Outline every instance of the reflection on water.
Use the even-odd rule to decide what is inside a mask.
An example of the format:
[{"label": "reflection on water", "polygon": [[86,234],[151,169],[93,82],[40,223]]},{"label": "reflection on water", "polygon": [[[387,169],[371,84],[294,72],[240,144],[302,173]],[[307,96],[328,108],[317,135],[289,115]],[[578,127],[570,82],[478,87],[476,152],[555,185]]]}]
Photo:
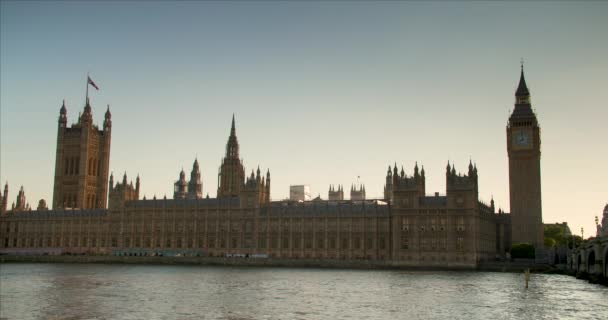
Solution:
[{"label": "reflection on water", "polygon": [[14,319],[333,319],[539,319],[575,318],[580,319],[608,319],[608,288],[560,275],[532,275],[529,289],[525,290],[522,275],[507,273],[373,271],[365,270],[347,270],[178,266],[63,264],[1,264],[0,269],[0,318]]}]

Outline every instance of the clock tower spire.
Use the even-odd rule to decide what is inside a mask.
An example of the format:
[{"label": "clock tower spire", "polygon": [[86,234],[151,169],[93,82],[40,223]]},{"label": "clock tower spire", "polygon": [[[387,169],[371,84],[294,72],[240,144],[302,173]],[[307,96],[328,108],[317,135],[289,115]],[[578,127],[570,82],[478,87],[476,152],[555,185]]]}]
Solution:
[{"label": "clock tower spire", "polygon": [[541,142],[540,135],[540,128],[536,116],[531,106],[530,93],[526,84],[522,63],[519,83],[515,95],[515,105],[507,126],[507,148],[509,160],[509,176],[510,204],[512,224],[512,243],[530,243],[538,249],[544,246],[544,231],[542,219],[540,162],[540,146]]}]

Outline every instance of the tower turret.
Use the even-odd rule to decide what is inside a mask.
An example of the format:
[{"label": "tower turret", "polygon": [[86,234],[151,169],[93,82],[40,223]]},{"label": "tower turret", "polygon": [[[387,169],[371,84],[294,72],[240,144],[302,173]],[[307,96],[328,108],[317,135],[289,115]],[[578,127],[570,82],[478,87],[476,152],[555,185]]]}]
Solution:
[{"label": "tower turret", "polygon": [[2,196],[0,196],[0,214],[4,213],[7,211],[8,193],[8,183],[7,181],[4,187],[4,191]]},{"label": "tower turret", "polygon": [[82,125],[92,125],[92,110],[89,99],[87,96],[85,105],[82,113],[80,117],[80,121]]},{"label": "tower turret", "polygon": [[241,161],[239,158],[239,146],[235,126],[235,118],[233,114],[230,135],[226,147],[226,154],[222,161],[218,175],[218,197],[234,197],[239,195],[245,180],[245,172]]},{"label": "tower turret", "polygon": [[188,184],[185,177],[185,173],[183,169],[183,167],[179,175],[179,180],[177,180],[174,184],[174,199],[185,199],[187,198],[188,188]]},{"label": "tower turret", "polygon": [[107,109],[104,116],[104,121],[103,125],[104,131],[109,131],[111,128],[112,124],[111,117],[111,113],[109,107],[109,103],[107,106]]},{"label": "tower turret", "polygon": [[197,158],[195,158],[190,176],[190,180],[188,184],[188,199],[198,199],[202,198],[202,186],[201,175],[199,165]]},{"label": "tower turret", "polygon": [[136,194],[136,198],[139,198],[140,188],[140,177],[138,173],[136,180],[136,186],[135,190]]},{"label": "tower turret", "polygon": [[22,185],[18,193],[18,195],[16,201],[16,205],[14,209],[16,211],[22,211],[26,210],[26,199],[23,186]]},{"label": "tower turret", "polygon": [[58,122],[59,122],[59,127],[61,128],[65,128],[67,125],[67,110],[65,104],[65,98],[60,109],[60,114]]}]

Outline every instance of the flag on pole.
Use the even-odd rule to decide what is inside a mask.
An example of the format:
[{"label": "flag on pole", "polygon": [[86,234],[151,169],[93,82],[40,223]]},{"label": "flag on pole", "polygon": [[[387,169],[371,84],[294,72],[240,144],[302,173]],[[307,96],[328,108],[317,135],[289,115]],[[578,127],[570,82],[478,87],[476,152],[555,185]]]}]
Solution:
[{"label": "flag on pole", "polygon": [[88,84],[92,85],[96,90],[99,90],[98,86],[96,85],[90,77],[88,77]]}]

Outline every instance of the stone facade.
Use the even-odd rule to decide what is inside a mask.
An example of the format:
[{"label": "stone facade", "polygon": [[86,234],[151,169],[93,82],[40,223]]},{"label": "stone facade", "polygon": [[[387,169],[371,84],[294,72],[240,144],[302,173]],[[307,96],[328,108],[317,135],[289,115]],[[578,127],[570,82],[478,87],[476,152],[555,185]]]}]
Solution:
[{"label": "stone facade", "polygon": [[[109,180],[109,209],[66,209],[22,212],[12,211],[0,219],[0,246],[4,250],[47,250],[51,252],[63,252],[105,254],[126,250],[179,251],[194,251],[207,256],[244,255],[258,255],[286,259],[361,259],[389,261],[395,265],[473,267],[483,260],[493,259],[509,247],[504,233],[496,232],[509,227],[508,215],[494,213],[494,207],[481,203],[478,198],[477,170],[471,163],[467,175],[458,174],[453,166],[448,166],[446,174],[446,195],[425,196],[424,168],[419,173],[417,164],[412,176],[395,171],[388,174],[391,191],[387,199],[367,200],[363,199],[296,202],[290,201],[270,201],[270,171],[263,176],[259,168],[240,183],[238,188],[229,187],[230,179],[222,179],[217,198],[208,198],[180,196],[173,199],[139,200],[140,178],[135,184],[128,182],[126,172],[121,183],[114,184],[113,174]],[[240,160],[221,167],[220,177],[238,177],[243,170]],[[234,149],[239,149],[233,124],[225,159],[236,160]],[[364,192],[362,185],[355,191]]]},{"label": "stone facade", "polygon": [[[476,267],[480,262],[501,257],[511,248],[511,238],[520,241],[524,235],[534,235],[534,241],[541,241],[535,230],[540,214],[539,156],[539,130],[529,104],[518,88],[516,109],[510,119],[507,134],[510,165],[510,182],[516,186],[527,182],[533,196],[524,196],[511,185],[511,203],[519,213],[518,227],[511,226],[511,215],[495,208],[493,199],[488,205],[479,199],[478,169],[471,161],[465,173],[460,173],[448,161],[445,194],[426,195],[424,167],[416,164],[410,174],[389,165],[382,199],[366,199],[364,186],[351,187],[351,200],[344,200],[343,186],[329,187],[328,200],[304,201],[270,201],[271,179],[269,169],[264,176],[259,168],[247,176],[240,156],[234,117],[219,172],[216,198],[202,197],[203,188],[198,161],[194,162],[189,183],[183,170],[176,182],[173,199],[140,199],[140,178],[133,186],[125,173],[121,182],[115,184],[113,174],[103,188],[98,184],[107,179],[107,161],[111,123],[108,110],[102,132],[92,125],[89,102],[78,123],[67,130],[64,105],[60,113],[55,189],[53,210],[4,211],[0,219],[0,252],[26,252],[113,254],[129,252],[187,252],[208,256],[245,255],[287,259],[328,259],[345,260],[362,259],[405,266]],[[531,139],[517,143],[521,129]],[[104,209],[104,192],[109,188],[108,209]],[[522,72],[520,87],[525,85]],[[86,138],[83,130],[91,133]],[[85,200],[94,195],[93,201]],[[1,201],[6,201],[6,192]]]}]

